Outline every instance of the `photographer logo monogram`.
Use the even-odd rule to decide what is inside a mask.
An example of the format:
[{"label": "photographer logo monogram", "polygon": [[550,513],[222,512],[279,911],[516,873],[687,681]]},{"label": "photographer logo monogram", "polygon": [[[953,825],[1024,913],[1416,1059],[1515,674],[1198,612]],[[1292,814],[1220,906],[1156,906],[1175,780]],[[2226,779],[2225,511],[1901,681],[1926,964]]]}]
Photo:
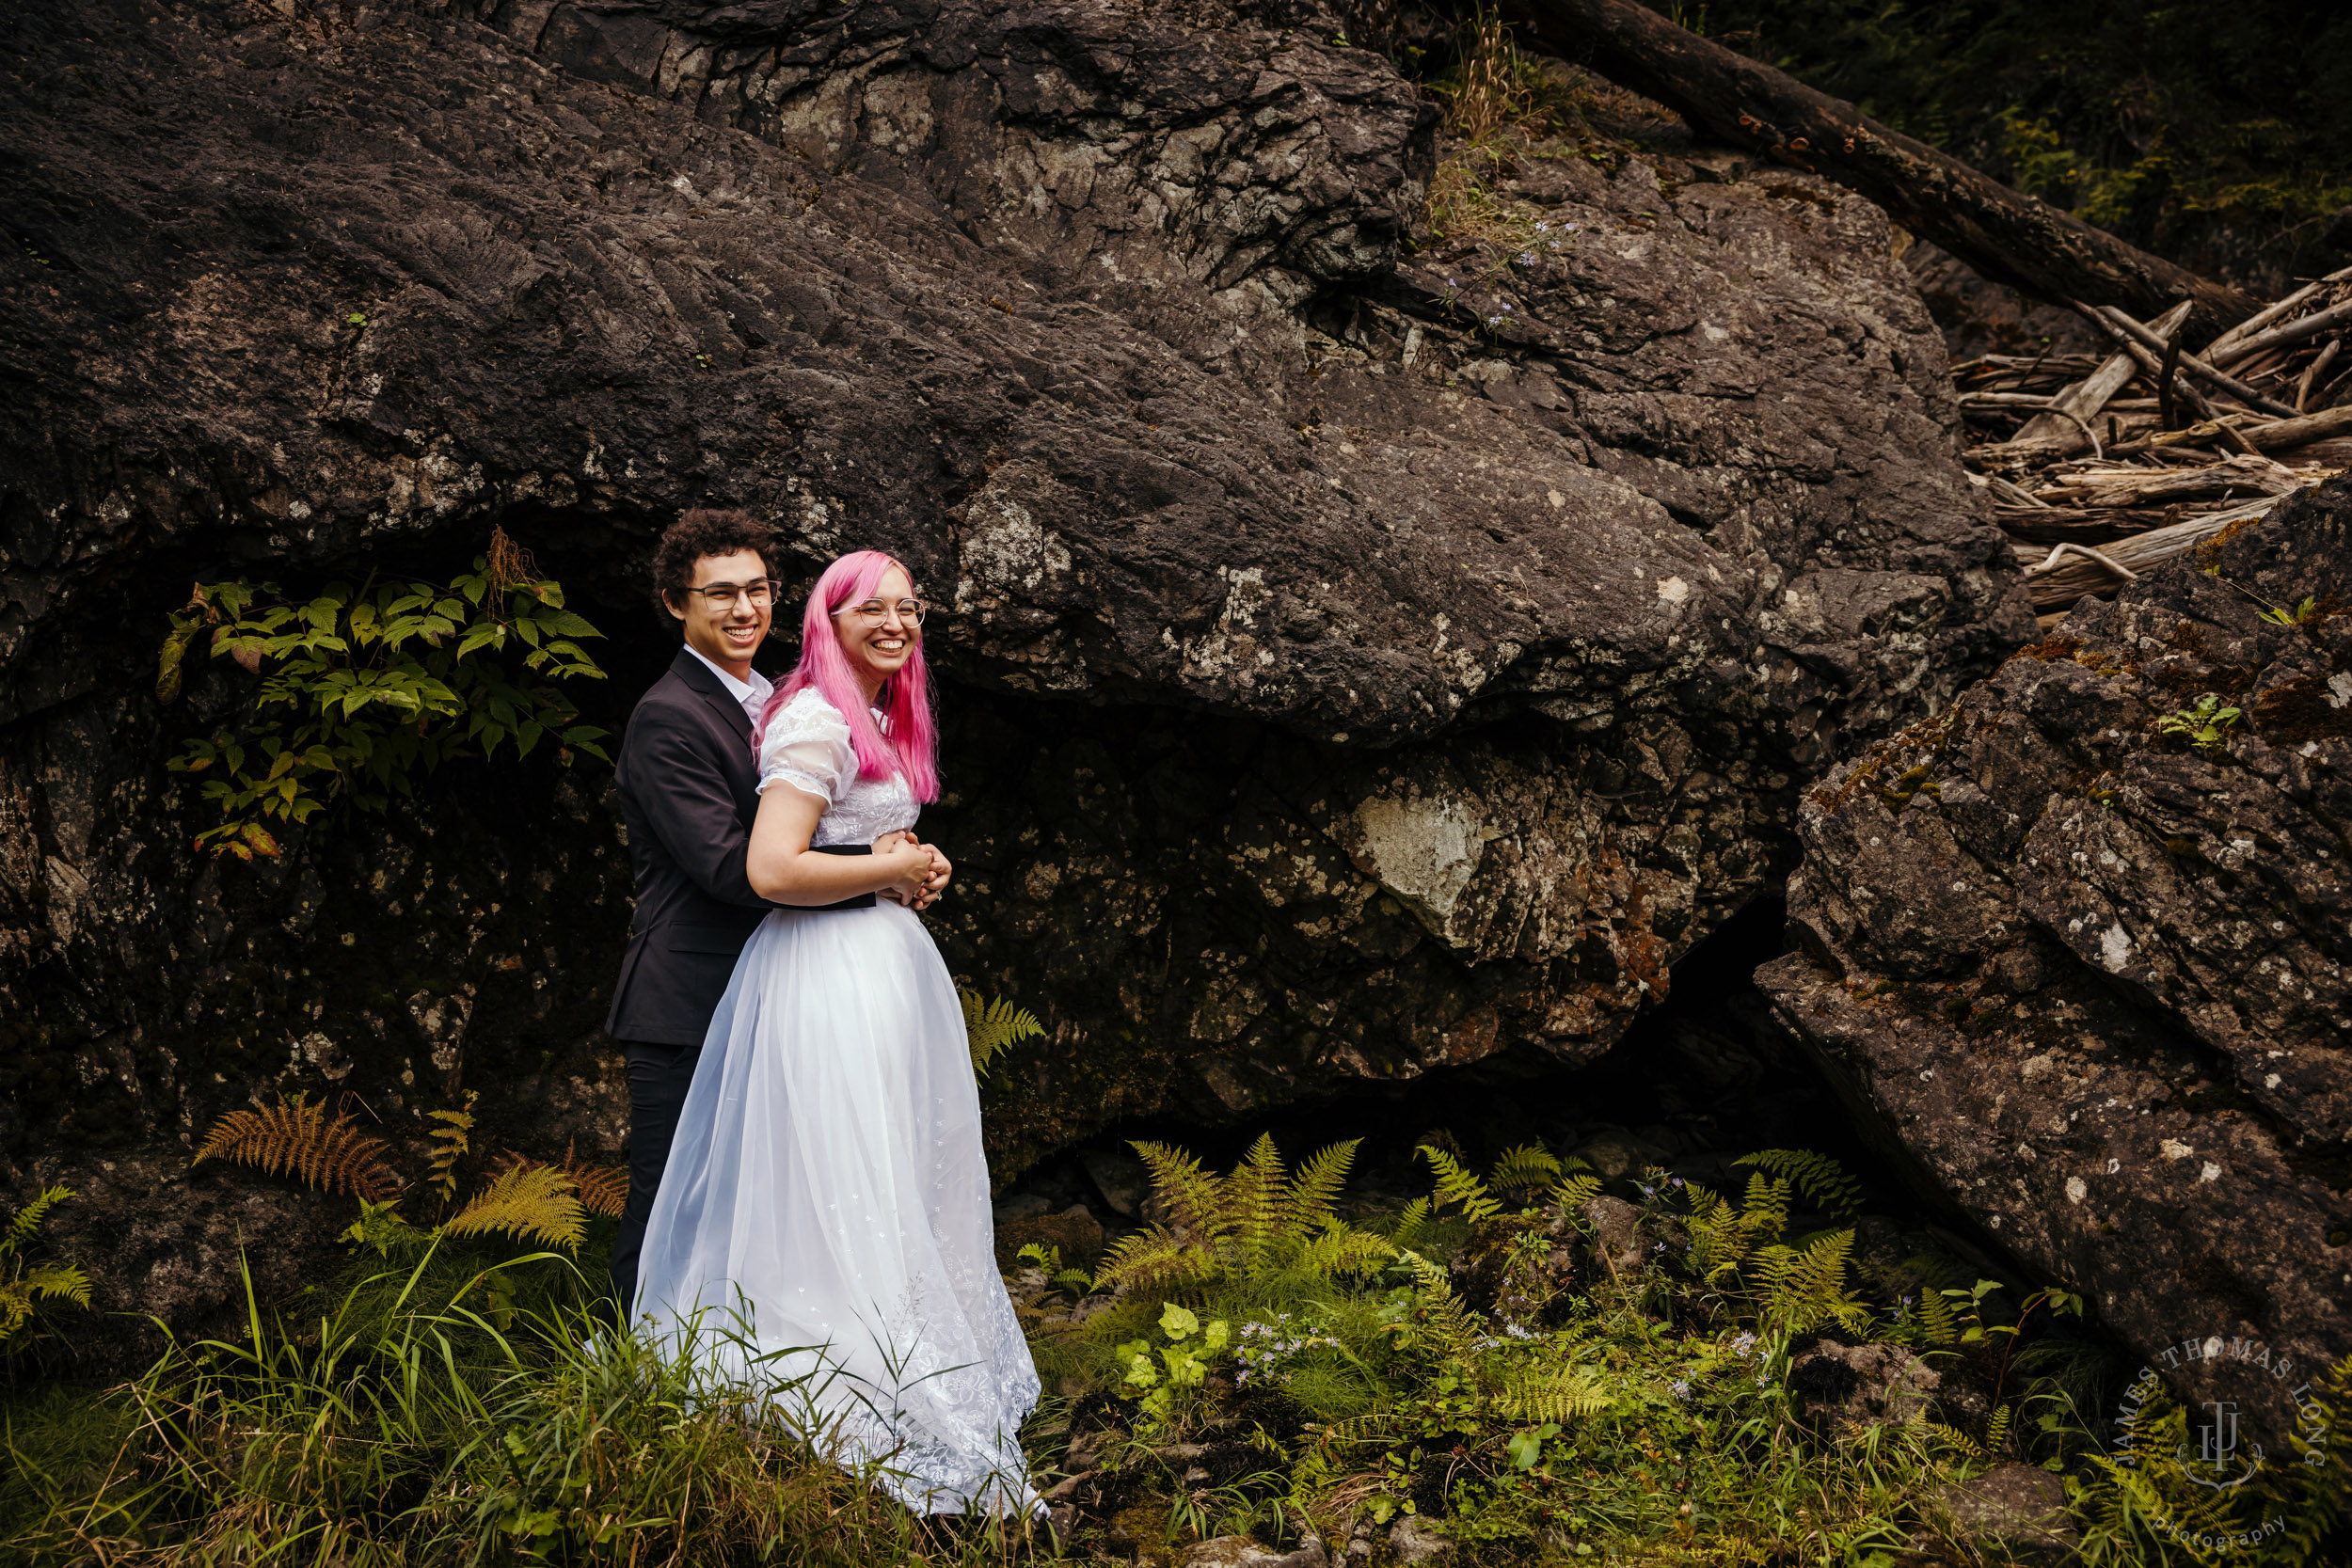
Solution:
[{"label": "photographer logo monogram", "polygon": [[[2187,1508],[2155,1521],[2161,1528],[2207,1549],[2223,1551],[2253,1544],[2281,1533],[2286,1522],[2268,1488],[2245,1489],[2259,1477],[2295,1464],[2316,1469],[2327,1465],[2330,1433],[2317,1390],[2298,1373],[2296,1361],[2258,1339],[2213,1335],[2169,1344],[2140,1370],[2125,1391],[2114,1419],[2114,1463],[2157,1482],[2174,1477],[2207,1495],[2214,1507],[2228,1507],[2235,1528],[2217,1532],[2205,1519],[2190,1520]],[[2246,1375],[2263,1374],[2273,1380],[2296,1413],[2288,1432],[2265,1431],[2264,1420],[2279,1421],[2280,1406],[2246,1398]],[[2255,1503],[2261,1517],[2248,1517],[2233,1503]],[[2183,1418],[2178,1428],[2168,1418],[2176,1402]]]}]

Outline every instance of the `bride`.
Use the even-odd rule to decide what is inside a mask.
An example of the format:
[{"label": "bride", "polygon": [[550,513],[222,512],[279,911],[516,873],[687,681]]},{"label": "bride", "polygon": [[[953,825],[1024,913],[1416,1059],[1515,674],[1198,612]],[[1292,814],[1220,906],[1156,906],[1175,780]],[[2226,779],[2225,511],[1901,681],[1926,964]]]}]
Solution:
[{"label": "bride", "polygon": [[743,950],[706,1039],[645,1232],[635,1310],[654,1334],[739,1386],[759,1387],[811,1439],[920,1513],[1035,1511],[1016,1431],[1038,1399],[1040,1384],[996,1268],[976,1084],[956,989],[916,913],[946,888],[948,863],[912,833],[920,802],[938,798],[935,737],[919,633],[925,611],[902,565],[879,551],[840,557],[818,578],[803,618],[802,657],[768,703],[757,744],[761,797],[749,847],[749,879],[763,898],[798,905],[770,912]]}]

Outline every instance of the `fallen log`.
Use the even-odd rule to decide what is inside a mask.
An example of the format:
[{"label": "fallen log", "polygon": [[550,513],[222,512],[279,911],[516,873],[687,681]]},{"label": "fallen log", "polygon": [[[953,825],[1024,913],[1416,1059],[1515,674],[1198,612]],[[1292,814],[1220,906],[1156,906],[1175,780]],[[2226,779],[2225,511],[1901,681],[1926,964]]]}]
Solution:
[{"label": "fallen log", "polygon": [[2259,423],[2199,424],[2178,432],[2161,433],[2150,438],[2147,446],[2157,448],[2180,445],[2201,445],[2226,434],[2260,451],[2279,451],[2352,433],[2352,404],[2308,415]]},{"label": "fallen log", "polygon": [[2093,511],[2071,508],[1996,506],[1996,523],[2012,541],[2048,546],[2072,541],[2101,546],[2183,520],[2185,509],[2178,506],[2163,509],[2109,509]]},{"label": "fallen log", "polygon": [[2299,414],[2311,409],[2313,389],[2336,358],[2342,348],[2342,338],[2329,341],[2314,356],[2298,379],[2295,404]]},{"label": "fallen log", "polygon": [[2273,327],[2239,341],[2226,354],[2207,356],[2215,366],[2234,368],[2265,350],[2300,341],[2352,319],[2352,300],[2347,300],[2304,317]]},{"label": "fallen log", "polygon": [[1997,182],[1969,166],[1875,121],[1853,107],[1733,51],[1696,36],[1631,0],[1502,0],[1501,10],[1521,46],[1562,56],[1664,104],[1718,137],[1851,187],[1879,204],[1899,223],[1959,257],[1979,273],[2055,302],[2072,298],[2122,306],[2144,320],[2186,296],[2195,306],[2188,336],[2201,344],[2253,313],[2260,303],[2237,290],[2214,282]]},{"label": "fallen log", "polygon": [[2220,335],[2206,346],[2205,356],[2215,364],[2227,364],[2240,354],[2242,346],[2302,305],[2315,297],[2328,286],[2352,279],[2352,267],[2345,267],[2300,287]]},{"label": "fallen log", "polygon": [[2271,495],[2282,494],[2299,487],[2302,482],[2294,471],[2265,458],[2235,455],[2213,464],[2190,468],[2162,469],[2122,468],[2092,469],[2068,475],[2063,483],[2042,489],[2036,498],[2046,502],[2064,502],[2090,508],[2122,509],[2225,494],[2233,490]]},{"label": "fallen log", "polygon": [[2122,579],[2110,564],[2136,576],[2204,542],[2236,521],[2265,515],[2282,499],[2274,496],[2244,506],[2203,515],[2097,547],[2099,558],[2092,558],[2072,544],[2052,546],[2049,551],[2012,545],[2037,613],[2065,609],[2087,594],[2108,592],[2120,586]]}]

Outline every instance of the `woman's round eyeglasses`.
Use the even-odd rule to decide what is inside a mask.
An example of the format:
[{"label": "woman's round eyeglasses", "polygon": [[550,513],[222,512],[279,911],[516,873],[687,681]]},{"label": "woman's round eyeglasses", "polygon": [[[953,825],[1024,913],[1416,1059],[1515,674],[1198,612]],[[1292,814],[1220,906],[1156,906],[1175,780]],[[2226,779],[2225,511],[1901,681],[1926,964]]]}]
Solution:
[{"label": "woman's round eyeglasses", "polygon": [[920,626],[926,618],[928,608],[922,601],[913,598],[905,598],[890,603],[875,599],[831,611],[834,616],[853,615],[867,626],[880,626],[895,613],[901,622]]}]

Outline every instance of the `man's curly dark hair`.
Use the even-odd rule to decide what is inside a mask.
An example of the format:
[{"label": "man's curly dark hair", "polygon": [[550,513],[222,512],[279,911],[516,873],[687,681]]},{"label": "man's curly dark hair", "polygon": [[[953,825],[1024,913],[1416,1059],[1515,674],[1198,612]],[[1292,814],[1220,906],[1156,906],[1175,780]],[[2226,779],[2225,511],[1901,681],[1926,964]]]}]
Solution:
[{"label": "man's curly dark hair", "polygon": [[663,533],[653,558],[653,585],[656,600],[665,622],[692,584],[694,564],[700,559],[749,550],[758,554],[769,578],[778,576],[779,542],[775,530],[742,510],[698,508],[687,511]]}]

